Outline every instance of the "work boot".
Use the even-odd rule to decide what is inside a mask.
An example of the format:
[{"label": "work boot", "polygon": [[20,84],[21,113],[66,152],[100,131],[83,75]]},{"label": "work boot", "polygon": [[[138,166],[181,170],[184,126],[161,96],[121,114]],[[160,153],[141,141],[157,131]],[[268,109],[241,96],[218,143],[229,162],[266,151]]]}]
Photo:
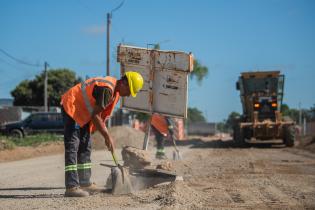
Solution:
[{"label": "work boot", "polygon": [[64,195],[66,197],[85,197],[89,196],[89,193],[85,191],[84,191],[79,187],[75,186],[77,187],[67,188]]},{"label": "work boot", "polygon": [[97,186],[94,182],[86,185],[80,185],[81,189],[91,194],[95,194],[103,192],[106,189],[104,189],[97,187]]}]

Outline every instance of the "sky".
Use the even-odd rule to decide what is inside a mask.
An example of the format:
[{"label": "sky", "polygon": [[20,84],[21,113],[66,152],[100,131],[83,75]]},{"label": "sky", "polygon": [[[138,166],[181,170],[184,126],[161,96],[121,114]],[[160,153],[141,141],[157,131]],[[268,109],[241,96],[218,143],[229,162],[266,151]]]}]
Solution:
[{"label": "sky", "polygon": [[[140,0],[125,0],[123,6],[113,13],[111,36],[111,72],[113,76],[119,76],[119,66],[115,57],[117,45],[121,43],[144,47],[151,43],[160,43],[161,49],[166,50],[175,50],[193,53],[195,58],[199,60],[201,64],[208,67],[209,73],[200,86],[193,80],[189,82],[189,106],[199,108],[210,122],[217,122],[227,118],[228,114],[233,111],[242,112],[239,93],[235,88],[235,82],[242,71],[269,70],[279,70],[286,76],[284,102],[292,108],[309,108],[315,104],[315,92],[314,88],[315,70],[315,1],[311,0],[163,0],[156,1]],[[0,48],[16,58],[38,66],[29,66],[18,63],[0,52],[0,98],[11,98],[10,92],[23,80],[32,79],[43,70],[43,64],[46,60],[52,69],[61,68],[69,68],[85,79],[86,74],[91,77],[106,74],[106,13],[119,5],[122,0],[0,0]]]}]

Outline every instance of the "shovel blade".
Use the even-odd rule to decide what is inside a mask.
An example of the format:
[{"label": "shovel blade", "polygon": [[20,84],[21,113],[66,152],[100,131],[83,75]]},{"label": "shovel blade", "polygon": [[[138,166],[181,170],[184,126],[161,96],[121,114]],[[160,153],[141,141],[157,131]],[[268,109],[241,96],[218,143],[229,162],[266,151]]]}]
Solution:
[{"label": "shovel blade", "polygon": [[132,187],[129,176],[128,170],[122,167],[113,167],[111,168],[112,188],[112,194],[117,195],[129,194],[132,193]]},{"label": "shovel blade", "polygon": [[173,151],[173,160],[182,160],[182,157],[179,151]]}]

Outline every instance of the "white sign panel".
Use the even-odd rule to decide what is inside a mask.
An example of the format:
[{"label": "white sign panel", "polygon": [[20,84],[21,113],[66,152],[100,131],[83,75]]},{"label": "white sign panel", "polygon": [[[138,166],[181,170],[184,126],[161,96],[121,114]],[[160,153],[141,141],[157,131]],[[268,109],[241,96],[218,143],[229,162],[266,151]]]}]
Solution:
[{"label": "white sign panel", "polygon": [[122,75],[126,71],[135,71],[140,73],[144,79],[144,85],[142,90],[138,94],[136,98],[126,97],[122,99],[122,108],[150,113],[159,113],[165,115],[186,118],[187,116],[187,107],[188,75],[193,69],[193,55],[182,52],[174,51],[165,51],[134,47],[132,46],[118,45],[118,62],[120,62]]}]

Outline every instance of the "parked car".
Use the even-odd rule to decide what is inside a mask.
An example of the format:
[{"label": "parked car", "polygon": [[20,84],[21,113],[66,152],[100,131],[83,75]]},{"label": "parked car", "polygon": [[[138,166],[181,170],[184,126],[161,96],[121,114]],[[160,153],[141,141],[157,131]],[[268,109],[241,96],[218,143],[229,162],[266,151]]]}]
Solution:
[{"label": "parked car", "polygon": [[63,130],[64,128],[62,115],[63,114],[59,113],[45,112],[47,113],[33,113],[25,119],[21,121],[8,123],[1,125],[0,130],[2,134],[21,138],[27,136],[25,135],[30,135],[40,133],[52,133],[63,134]]}]

